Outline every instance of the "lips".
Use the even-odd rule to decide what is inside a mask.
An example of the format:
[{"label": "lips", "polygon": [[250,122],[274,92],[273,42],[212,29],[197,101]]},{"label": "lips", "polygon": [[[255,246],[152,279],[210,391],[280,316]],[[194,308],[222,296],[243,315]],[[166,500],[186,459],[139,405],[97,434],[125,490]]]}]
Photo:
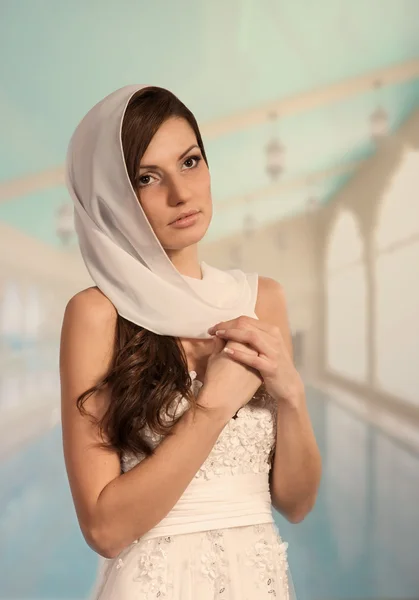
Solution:
[{"label": "lips", "polygon": [[181,213],[176,219],[171,222],[172,223],[173,223],[179,220],[187,217],[197,213],[200,211],[198,210],[193,210],[183,213]]}]

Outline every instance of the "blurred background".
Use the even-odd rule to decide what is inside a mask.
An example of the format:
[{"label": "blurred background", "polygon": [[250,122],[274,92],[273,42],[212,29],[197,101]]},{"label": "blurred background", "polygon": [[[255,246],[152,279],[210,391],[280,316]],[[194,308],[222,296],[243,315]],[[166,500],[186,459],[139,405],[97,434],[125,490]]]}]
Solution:
[{"label": "blurred background", "polygon": [[325,465],[318,504],[302,524],[290,525],[275,513],[283,537],[290,542],[289,554],[298,600],[419,599],[419,2],[415,0],[210,0],[154,0],[72,0],[0,0],[0,111],[1,117],[0,164],[0,599],[84,599],[90,595],[99,559],[84,542],[77,523],[65,471],[61,445],[58,358],[60,329],[65,305],[74,293],[92,285],[79,254],[72,224],[72,208],[63,181],[63,163],[69,138],[84,113],[105,95],[126,84],[147,83],[170,88],[191,108],[201,125],[212,174],[215,218],[201,246],[201,259],[222,268],[239,267],[278,279],[286,291],[297,366],[305,379],[310,410]]}]

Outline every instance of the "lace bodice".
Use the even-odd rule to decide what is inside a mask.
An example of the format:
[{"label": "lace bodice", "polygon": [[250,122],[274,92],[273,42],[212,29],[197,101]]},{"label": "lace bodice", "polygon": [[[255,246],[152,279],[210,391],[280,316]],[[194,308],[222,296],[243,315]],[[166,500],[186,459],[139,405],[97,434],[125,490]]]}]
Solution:
[{"label": "lace bodice", "polygon": [[[195,475],[195,479],[209,479],[219,476],[254,473],[268,473],[270,469],[270,463],[275,442],[276,430],[276,405],[273,403],[265,407],[248,404],[239,410],[236,417],[231,419],[224,428],[208,457]],[[126,453],[121,458],[121,468],[123,472],[129,471],[145,457]],[[192,390],[195,396],[203,384],[196,377],[196,372],[191,370]],[[157,447],[162,437],[148,431],[148,438],[153,447]],[[176,415],[181,414],[189,407],[186,399],[182,398],[177,406]]]}]

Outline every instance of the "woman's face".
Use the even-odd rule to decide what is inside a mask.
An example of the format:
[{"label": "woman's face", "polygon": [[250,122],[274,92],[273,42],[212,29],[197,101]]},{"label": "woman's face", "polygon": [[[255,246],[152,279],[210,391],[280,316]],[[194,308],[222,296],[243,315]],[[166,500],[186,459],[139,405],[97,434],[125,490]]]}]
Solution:
[{"label": "woman's face", "polygon": [[[185,119],[171,118],[164,122],[152,139],[140,162],[137,193],[142,207],[157,237],[164,248],[168,250],[178,250],[196,243],[204,236],[212,217],[212,206],[209,171],[196,140],[193,130]],[[190,211],[199,211],[192,223],[186,227],[178,227],[173,223],[181,214]]]}]

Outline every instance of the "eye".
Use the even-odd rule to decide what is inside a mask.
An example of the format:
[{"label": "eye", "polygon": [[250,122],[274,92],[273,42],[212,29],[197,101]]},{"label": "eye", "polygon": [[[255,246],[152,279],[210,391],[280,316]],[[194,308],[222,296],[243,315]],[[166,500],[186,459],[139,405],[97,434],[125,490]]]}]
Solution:
[{"label": "eye", "polygon": [[144,187],[150,184],[154,178],[150,175],[143,175],[138,178],[138,184],[140,187]]},{"label": "eye", "polygon": [[202,157],[198,155],[194,155],[196,156],[191,156],[186,159],[183,164],[185,165],[187,169],[191,169],[196,167],[202,159]]}]

